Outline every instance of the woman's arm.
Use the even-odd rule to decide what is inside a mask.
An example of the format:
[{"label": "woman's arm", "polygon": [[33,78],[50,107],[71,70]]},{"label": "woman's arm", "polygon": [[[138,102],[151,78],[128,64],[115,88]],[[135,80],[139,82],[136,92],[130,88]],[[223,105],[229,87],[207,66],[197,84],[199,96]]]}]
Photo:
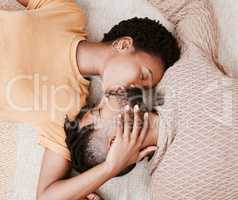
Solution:
[{"label": "woman's arm", "polygon": [[108,167],[106,163],[101,164],[85,173],[69,179],[67,179],[69,174],[70,168],[70,162],[66,160],[62,157],[47,149],[44,155],[38,188],[37,199],[42,200],[48,199],[61,200],[69,200],[67,199],[74,200],[78,200],[86,196],[92,192],[97,190],[98,187],[113,176],[113,171]]},{"label": "woman's arm", "polygon": [[18,2],[25,7],[27,7],[29,0],[17,0],[17,2]]},{"label": "woman's arm", "polygon": [[[138,109],[134,109],[134,124],[132,132],[130,132],[130,124],[129,119],[130,114],[128,110],[126,111],[124,119],[128,119],[123,122],[121,116],[118,121],[116,138],[111,147],[105,162],[75,177],[67,179],[70,171],[70,162],[49,150],[46,150],[43,161],[38,188],[37,199],[40,200],[47,200],[51,199],[58,200],[79,200],[98,189],[103,184],[111,178],[115,176],[125,168],[143,157],[142,156],[146,156],[155,150],[149,147],[140,153],[141,148],[146,136],[148,127],[148,115],[145,116],[143,128],[139,128],[141,124],[140,115]],[[148,148],[152,149],[148,151]],[[123,154],[121,151],[123,148]]]}]

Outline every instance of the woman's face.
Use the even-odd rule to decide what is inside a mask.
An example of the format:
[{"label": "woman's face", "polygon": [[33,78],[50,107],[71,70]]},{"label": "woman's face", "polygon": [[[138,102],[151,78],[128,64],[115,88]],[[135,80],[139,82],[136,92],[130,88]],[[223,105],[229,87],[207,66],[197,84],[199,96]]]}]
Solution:
[{"label": "woman's face", "polygon": [[103,84],[104,90],[108,90],[118,88],[116,87],[122,86],[127,87],[132,85],[144,87],[152,87],[158,83],[161,79],[164,73],[164,69],[163,64],[160,58],[141,51],[137,52],[119,53],[114,56],[110,59],[108,61],[105,65],[105,70],[103,76]]}]

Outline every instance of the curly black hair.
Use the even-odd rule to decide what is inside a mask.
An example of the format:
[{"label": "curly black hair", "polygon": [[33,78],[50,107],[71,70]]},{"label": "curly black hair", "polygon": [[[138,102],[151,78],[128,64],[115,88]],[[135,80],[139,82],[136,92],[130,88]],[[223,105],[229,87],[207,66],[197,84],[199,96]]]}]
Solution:
[{"label": "curly black hair", "polygon": [[[92,109],[86,106],[81,110],[73,121],[71,121],[66,117],[64,128],[66,135],[65,141],[70,152],[71,156],[71,163],[73,168],[80,173],[82,173],[101,163],[106,160],[106,155],[100,156],[100,158],[96,157],[92,149],[90,141],[92,140],[93,136],[94,128],[94,124],[90,124],[84,127],[80,127],[80,120],[84,115],[86,113]],[[142,90],[138,88],[129,88],[119,94],[116,94],[109,92],[105,95],[113,96],[118,95],[118,98],[127,99],[129,105],[133,107],[136,104],[140,106],[141,110],[147,111],[143,103],[143,99]],[[133,164],[128,167],[116,176],[122,176],[130,172],[137,165]]]},{"label": "curly black hair", "polygon": [[152,20],[148,18],[138,18],[136,17],[131,19],[122,21],[119,24],[114,26],[108,33],[104,34],[104,38],[103,38],[102,42],[109,42],[117,40],[121,37],[128,36],[132,38],[134,43],[134,48],[142,50],[148,53],[153,55],[160,56],[164,63],[165,70],[171,66],[179,59],[180,55],[180,49],[177,42],[176,38],[158,21]]}]

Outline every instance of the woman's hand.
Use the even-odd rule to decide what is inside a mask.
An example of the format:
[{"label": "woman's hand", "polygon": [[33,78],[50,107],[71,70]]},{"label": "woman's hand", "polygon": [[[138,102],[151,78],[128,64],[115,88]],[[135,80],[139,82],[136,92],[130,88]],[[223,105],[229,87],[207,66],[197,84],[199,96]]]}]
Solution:
[{"label": "woman's hand", "polygon": [[[51,199],[56,200],[76,200],[85,198],[87,199],[98,198],[98,196],[87,196],[95,191],[107,181],[121,172],[123,169],[141,159],[157,149],[154,147],[149,147],[141,152],[142,145],[146,137],[148,126],[148,114],[144,114],[144,120],[142,121],[138,107],[134,107],[134,123],[131,131],[130,116],[130,109],[127,109],[124,114],[124,122],[121,116],[117,125],[116,138],[109,151],[106,161],[79,175],[71,178],[64,178],[68,176],[71,167],[70,162],[65,159],[58,154],[48,149],[47,148],[44,155],[38,187],[37,198],[39,200],[47,200]],[[143,121],[143,127],[141,127]]]},{"label": "woman's hand", "polygon": [[85,198],[81,200],[103,200],[99,195],[95,193],[92,193],[90,194]]},{"label": "woman's hand", "polygon": [[134,119],[133,128],[130,120],[131,110],[129,106],[126,106],[124,113],[124,122],[121,115],[119,116],[117,125],[116,136],[114,143],[112,144],[107,156],[105,163],[112,174],[116,176],[119,173],[124,169],[130,165],[135,163],[139,161],[157,149],[155,146],[148,147],[142,151],[141,150],[148,130],[149,124],[149,120],[148,113],[145,113],[142,120],[140,112],[138,105],[134,106]]}]

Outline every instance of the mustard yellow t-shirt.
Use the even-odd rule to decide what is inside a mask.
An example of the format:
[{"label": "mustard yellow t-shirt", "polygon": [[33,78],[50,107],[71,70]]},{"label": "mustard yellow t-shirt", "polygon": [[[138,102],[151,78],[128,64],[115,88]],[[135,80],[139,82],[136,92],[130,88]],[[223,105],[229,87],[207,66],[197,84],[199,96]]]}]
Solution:
[{"label": "mustard yellow t-shirt", "polygon": [[77,45],[80,41],[85,40],[86,34],[84,30],[85,26],[85,17],[83,11],[74,0],[30,0],[26,10],[18,11],[0,11],[0,116],[0,120],[11,120],[30,123],[37,128],[39,135],[39,143],[45,147],[61,155],[66,159],[70,159],[70,155],[65,143],[65,134],[63,128],[64,120],[67,113],[72,119],[85,104],[88,93],[89,82],[80,75],[78,68],[76,58],[76,53]]}]

